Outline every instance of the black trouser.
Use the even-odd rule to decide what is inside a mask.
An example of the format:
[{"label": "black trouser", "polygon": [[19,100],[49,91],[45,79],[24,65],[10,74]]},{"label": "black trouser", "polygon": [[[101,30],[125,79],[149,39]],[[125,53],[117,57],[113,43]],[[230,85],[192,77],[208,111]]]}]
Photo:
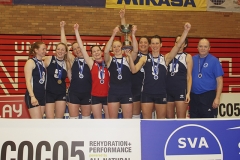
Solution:
[{"label": "black trouser", "polygon": [[196,94],[192,93],[190,95],[191,99],[189,104],[190,108],[189,110],[190,114],[190,118],[217,118],[218,110],[218,108],[214,109],[213,110],[212,104],[213,106],[213,102],[216,96],[216,91],[214,90],[200,94]]}]

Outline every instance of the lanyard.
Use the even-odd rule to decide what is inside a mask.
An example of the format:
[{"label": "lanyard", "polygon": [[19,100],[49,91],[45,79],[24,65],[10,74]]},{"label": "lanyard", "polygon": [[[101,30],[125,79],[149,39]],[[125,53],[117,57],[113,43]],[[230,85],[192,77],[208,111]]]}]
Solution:
[{"label": "lanyard", "polygon": [[158,78],[159,69],[158,68],[160,60],[160,54],[158,57],[157,65],[154,64],[154,60],[152,56],[150,56],[152,61],[153,68],[154,72],[154,79],[157,80]]},{"label": "lanyard", "polygon": [[104,79],[103,81],[104,73],[104,69],[105,65],[103,60],[102,63],[102,67],[101,69],[99,65],[96,61],[98,68],[98,69],[100,73],[100,77],[101,79],[100,80],[100,84],[104,84]]},{"label": "lanyard", "polygon": [[121,66],[119,67],[117,60],[115,57],[113,57],[117,66],[118,75],[118,79],[121,80],[122,78],[122,73],[121,70],[122,72],[123,60],[123,56],[121,62]]},{"label": "lanyard", "polygon": [[207,58],[207,56],[205,57],[201,66],[200,68],[200,55],[198,61],[199,59],[198,63],[199,61],[198,69],[200,74],[201,72]]},{"label": "lanyard", "polygon": [[83,79],[81,78],[85,77],[83,76],[83,72],[85,61],[84,59],[83,61],[83,65],[80,65],[79,60],[81,59],[78,59],[79,73],[79,78]]},{"label": "lanyard", "polygon": [[59,68],[58,61],[56,57],[55,57],[57,69],[58,71],[58,79],[60,80],[62,77],[62,73],[63,69],[64,61],[62,61],[62,66],[60,66],[61,70]]},{"label": "lanyard", "polygon": [[174,59],[176,58],[173,58],[173,63],[172,61],[173,65],[171,73],[172,71],[173,73],[176,69],[176,65],[178,62],[182,54],[181,54],[175,62]]},{"label": "lanyard", "polygon": [[41,64],[42,67],[39,66],[38,61],[40,64],[40,61],[37,60],[37,58],[33,58],[33,59],[36,63],[36,64],[38,67],[39,75],[40,79],[43,79],[43,73],[42,75],[43,71],[43,62],[41,60]]},{"label": "lanyard", "polygon": [[202,64],[200,67],[200,57],[199,55],[198,62],[198,72],[199,70],[198,78],[202,78],[202,73],[201,72],[206,60],[208,56],[207,54],[206,58],[205,56]]}]

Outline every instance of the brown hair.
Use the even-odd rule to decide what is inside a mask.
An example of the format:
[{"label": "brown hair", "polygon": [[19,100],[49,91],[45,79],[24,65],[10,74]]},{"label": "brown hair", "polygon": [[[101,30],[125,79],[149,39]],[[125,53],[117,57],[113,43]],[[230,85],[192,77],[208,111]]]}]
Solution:
[{"label": "brown hair", "polygon": [[149,45],[151,43],[151,40],[148,38],[150,37],[145,36],[141,36],[138,41],[138,45],[139,44],[140,40],[145,38],[147,41]]},{"label": "brown hair", "polygon": [[[184,42],[186,46],[186,47],[183,48],[184,51],[188,46],[188,38],[186,37],[184,41]],[[181,35],[179,35],[175,37],[175,43],[177,43],[177,41],[176,41],[179,36],[181,39]]]},{"label": "brown hair", "polygon": [[30,48],[29,51],[29,58],[31,58],[35,56],[36,56],[36,54],[35,49],[39,49],[41,47],[39,46],[45,43],[41,41],[36,41],[38,42],[33,43]]},{"label": "brown hair", "polygon": [[162,40],[160,36],[159,35],[155,35],[151,37],[151,40],[155,38],[155,39],[159,39],[160,43],[162,43]]},{"label": "brown hair", "polygon": [[[61,42],[56,45],[56,49],[57,51],[57,47],[60,45],[63,45],[64,46],[67,53],[68,53],[68,46],[64,43]],[[67,54],[64,55],[64,60],[67,61]]]},{"label": "brown hair", "polygon": [[95,47],[97,47],[102,51],[100,46],[98,45],[95,45],[91,46],[91,47],[90,51],[92,55],[92,49]]}]

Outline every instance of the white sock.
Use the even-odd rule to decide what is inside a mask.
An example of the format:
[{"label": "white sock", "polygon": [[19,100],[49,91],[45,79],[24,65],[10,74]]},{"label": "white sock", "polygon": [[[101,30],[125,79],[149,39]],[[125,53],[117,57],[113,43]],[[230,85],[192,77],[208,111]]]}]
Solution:
[{"label": "white sock", "polygon": [[79,119],[79,117],[78,116],[74,117],[70,117],[69,115],[69,119]]},{"label": "white sock", "polygon": [[152,112],[152,119],[155,119],[155,112],[156,111]]},{"label": "white sock", "polygon": [[140,114],[138,115],[132,115],[132,119],[140,119]]},{"label": "white sock", "polygon": [[82,119],[91,119],[90,116],[82,116]]}]

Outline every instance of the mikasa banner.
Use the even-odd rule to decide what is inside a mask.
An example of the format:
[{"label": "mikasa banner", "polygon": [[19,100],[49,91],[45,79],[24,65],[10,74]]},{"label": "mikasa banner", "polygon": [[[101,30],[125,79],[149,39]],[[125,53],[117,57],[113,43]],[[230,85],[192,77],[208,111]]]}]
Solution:
[{"label": "mikasa banner", "polygon": [[127,9],[136,9],[155,10],[167,10],[186,11],[206,11],[207,7],[207,5],[206,0],[106,0],[106,8],[123,8],[124,5],[128,6],[127,7]]}]

